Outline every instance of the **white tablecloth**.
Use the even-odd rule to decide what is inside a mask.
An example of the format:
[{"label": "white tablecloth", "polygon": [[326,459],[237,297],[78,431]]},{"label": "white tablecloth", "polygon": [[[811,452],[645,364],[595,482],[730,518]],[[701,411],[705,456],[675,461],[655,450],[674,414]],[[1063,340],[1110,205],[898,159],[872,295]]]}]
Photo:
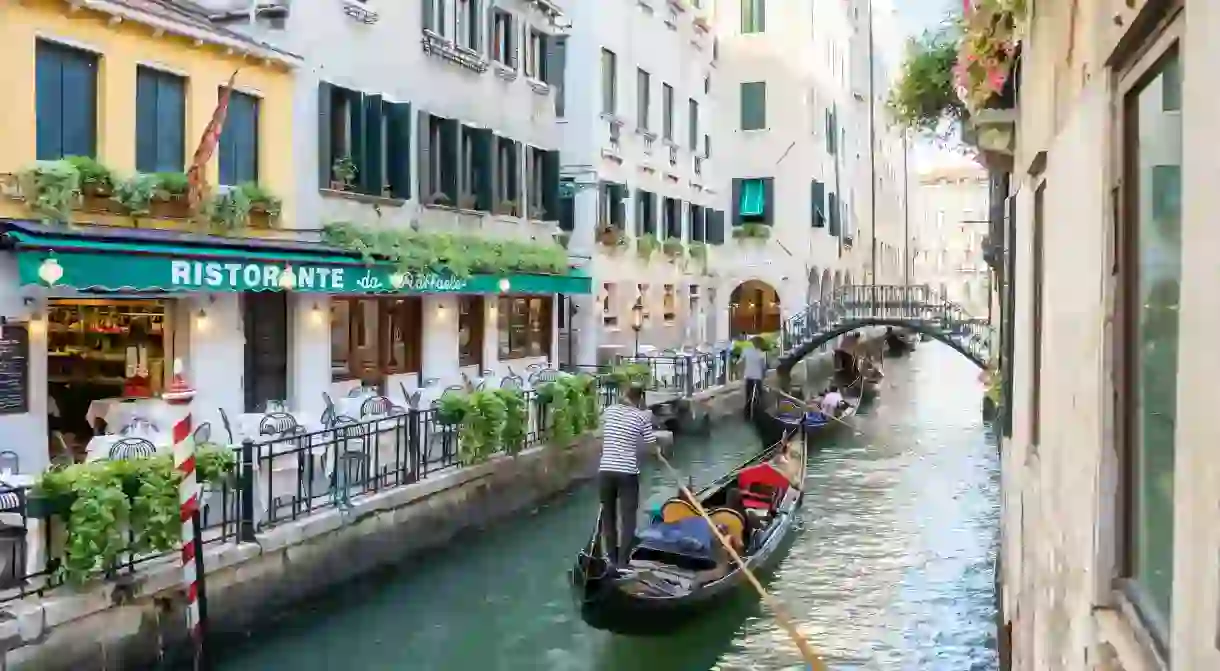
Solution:
[{"label": "white tablecloth", "polygon": [[95,426],[98,420],[104,421],[109,432],[116,433],[136,417],[141,417],[151,422],[161,431],[168,431],[179,414],[171,405],[158,398],[136,399],[108,398],[91,401],[86,413],[86,419],[91,426]]},{"label": "white tablecloth", "polygon": [[150,441],[155,447],[158,454],[165,453],[172,453],[172,438],[170,432],[160,432],[147,434],[133,434],[128,436],[110,435],[95,436],[88,443],[86,449],[86,462],[109,459],[111,448],[120,440],[124,438],[143,438]]}]

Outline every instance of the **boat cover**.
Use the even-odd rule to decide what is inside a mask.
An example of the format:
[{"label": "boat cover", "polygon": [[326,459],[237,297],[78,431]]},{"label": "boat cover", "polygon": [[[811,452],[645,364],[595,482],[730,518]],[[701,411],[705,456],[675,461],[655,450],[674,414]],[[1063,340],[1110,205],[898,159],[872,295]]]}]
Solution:
[{"label": "boat cover", "polygon": [[803,419],[793,414],[786,413],[778,415],[779,419],[787,424],[795,426],[800,421],[807,427],[819,427],[827,423],[827,419],[821,412],[815,411],[809,411],[803,414]]},{"label": "boat cover", "polygon": [[638,535],[639,541],[638,549],[679,556],[698,561],[715,561],[712,552],[715,541],[708,523],[701,517],[690,517],[670,523],[659,523],[642,530]]}]

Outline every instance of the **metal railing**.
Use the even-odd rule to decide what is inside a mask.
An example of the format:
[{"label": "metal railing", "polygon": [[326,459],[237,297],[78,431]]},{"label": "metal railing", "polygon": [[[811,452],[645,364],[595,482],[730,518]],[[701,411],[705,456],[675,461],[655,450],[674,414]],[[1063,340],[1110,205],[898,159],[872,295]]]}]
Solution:
[{"label": "metal railing", "polygon": [[739,377],[729,349],[725,349],[714,352],[705,352],[664,354],[653,356],[622,356],[617,358],[614,363],[596,366],[581,365],[565,366],[565,371],[589,373],[598,376],[602,387],[608,389],[614,389],[614,372],[618,367],[629,366],[646,369],[649,383],[643,385],[646,391],[686,397],[728,384]]}]

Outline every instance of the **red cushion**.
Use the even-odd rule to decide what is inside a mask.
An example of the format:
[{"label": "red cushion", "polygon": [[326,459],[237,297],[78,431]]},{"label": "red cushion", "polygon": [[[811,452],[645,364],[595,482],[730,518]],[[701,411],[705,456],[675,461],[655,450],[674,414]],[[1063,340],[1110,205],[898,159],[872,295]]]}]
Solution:
[{"label": "red cushion", "polygon": [[[781,473],[769,464],[763,463],[746,469],[739,473],[738,481],[743,497],[743,503],[749,507],[762,507],[761,503],[752,503],[751,498],[755,501],[761,501],[761,497],[756,493],[749,491],[760,484],[761,488],[774,490],[777,498],[782,497],[789,485],[787,478]],[[770,496],[765,504],[768,508],[770,504]]]}]

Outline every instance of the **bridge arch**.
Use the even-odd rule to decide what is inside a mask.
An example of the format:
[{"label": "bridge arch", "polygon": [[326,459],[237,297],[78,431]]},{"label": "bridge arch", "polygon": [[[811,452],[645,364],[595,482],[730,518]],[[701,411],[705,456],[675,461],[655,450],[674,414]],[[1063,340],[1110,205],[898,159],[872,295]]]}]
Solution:
[{"label": "bridge arch", "polygon": [[782,325],[780,294],[776,288],[763,280],[749,279],[738,284],[731,292],[729,302],[729,329],[731,337],[779,331]]}]

